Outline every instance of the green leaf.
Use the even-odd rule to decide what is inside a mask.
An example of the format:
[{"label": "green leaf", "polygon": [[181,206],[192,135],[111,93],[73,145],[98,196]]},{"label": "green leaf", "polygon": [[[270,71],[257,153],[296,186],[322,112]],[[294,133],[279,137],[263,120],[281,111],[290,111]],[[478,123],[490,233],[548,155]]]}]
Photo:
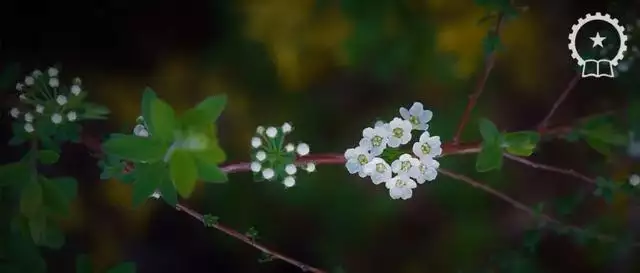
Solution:
[{"label": "green leaf", "polygon": [[611,203],[613,200],[613,196],[614,192],[616,189],[616,184],[612,181],[608,179],[606,179],[602,177],[597,177],[596,180],[596,187],[597,187],[594,192],[594,195],[602,197],[607,203]]},{"label": "green leaf", "polygon": [[77,198],[78,184],[77,180],[75,178],[71,177],[59,177],[57,178],[51,179],[49,180],[53,181],[69,201],[73,200]]},{"label": "green leaf", "polygon": [[165,141],[169,142],[173,139],[177,121],[176,122],[175,112],[171,106],[163,100],[159,99],[156,99],[151,102],[150,109],[151,119],[151,123],[154,124],[154,129],[150,132],[153,137],[157,137]]},{"label": "green leaf", "polygon": [[57,152],[49,150],[41,150],[38,152],[38,156],[39,160],[42,164],[49,165],[53,164],[57,162],[59,158],[59,154]]},{"label": "green leaf", "polygon": [[162,179],[166,177],[167,174],[163,163],[157,163],[153,164],[138,164],[136,167],[136,179],[133,185],[132,196],[132,204],[136,207],[144,203],[155,190],[158,189],[160,183]]},{"label": "green leaf", "polygon": [[23,162],[16,162],[7,164],[0,166],[0,187],[9,186],[13,185],[17,183],[24,183],[29,177],[30,173],[29,167]]},{"label": "green leaf", "polygon": [[586,137],[585,140],[588,145],[595,150],[603,155],[608,157],[612,155],[611,147],[606,143],[596,138],[588,137]]},{"label": "green leaf", "polygon": [[71,202],[75,199],[77,192],[77,184],[74,178],[61,178],[53,180],[50,180],[44,177],[40,177],[43,194],[43,204],[45,204],[48,210],[55,215],[62,217],[68,216],[70,209]]},{"label": "green leaf", "polygon": [[168,148],[168,144],[158,140],[157,138],[147,138],[130,135],[118,135],[110,138],[101,146],[106,153],[128,160],[136,162],[146,162],[150,163],[162,160]]},{"label": "green leaf", "polygon": [[21,211],[24,215],[29,216],[35,215],[38,211],[43,202],[43,192],[41,184],[36,180],[28,180],[25,186],[22,190],[20,201],[20,207]]},{"label": "green leaf", "polygon": [[540,230],[536,229],[531,229],[533,230],[529,230],[525,233],[524,240],[524,245],[527,250],[532,253],[536,251],[540,241],[542,237],[542,233]]},{"label": "green leaf", "polygon": [[48,224],[45,229],[40,238],[38,245],[48,247],[52,249],[60,249],[64,245],[65,241],[65,236],[59,228],[52,224]]},{"label": "green leaf", "polygon": [[161,180],[159,187],[162,199],[168,204],[174,207],[178,204],[178,199],[176,190],[171,180],[170,180],[166,177]]},{"label": "green leaf", "polygon": [[198,169],[195,162],[193,157],[187,152],[182,150],[176,150],[173,154],[169,163],[170,169],[170,176],[175,187],[178,193],[184,198],[188,198],[192,193],[196,183],[198,176]]},{"label": "green leaf", "polygon": [[208,97],[197,105],[194,109],[202,110],[207,119],[212,123],[216,121],[223,111],[226,105],[227,101],[227,97],[224,93],[220,95],[212,96]]},{"label": "green leaf", "polygon": [[478,122],[480,132],[484,142],[490,143],[498,143],[499,140],[501,135],[494,123],[489,120],[485,118],[480,118]]},{"label": "green leaf", "polygon": [[124,262],[126,263],[122,263],[108,270],[107,273],[136,273],[136,266],[134,263],[130,262]]},{"label": "green leaf", "polygon": [[520,131],[522,132],[505,133],[503,139],[506,146],[506,151],[514,155],[521,156],[530,156],[533,152],[540,138],[539,134],[537,132],[529,131]]},{"label": "green leaf", "polygon": [[76,260],[76,273],[93,273],[93,268],[92,263],[90,258],[87,254],[78,255],[78,256]]},{"label": "green leaf", "polygon": [[476,170],[479,172],[485,172],[501,168],[503,159],[502,150],[500,146],[496,143],[483,143],[482,148],[480,152],[477,157],[476,164]]},{"label": "green leaf", "polygon": [[28,216],[28,224],[31,236],[34,242],[36,243],[40,242],[42,238],[47,227],[47,219],[44,210],[39,209],[35,214]]},{"label": "green leaf", "polygon": [[494,52],[502,49],[502,44],[500,38],[500,37],[494,30],[490,30],[485,37],[483,41],[483,47],[485,56],[486,55],[488,55]]},{"label": "green leaf", "polygon": [[602,142],[609,145],[624,147],[628,144],[628,136],[626,130],[624,133],[620,132],[617,132],[612,121],[607,117],[597,117],[589,120],[584,123],[581,127],[579,131],[582,135],[588,138]]},{"label": "green leaf", "polygon": [[196,157],[196,164],[198,171],[198,177],[206,182],[215,183],[223,183],[228,181],[228,178],[225,172],[222,171],[217,165],[214,160],[211,160],[210,157]]},{"label": "green leaf", "polygon": [[195,151],[191,153],[198,159],[206,162],[209,164],[216,164],[216,165],[225,161],[226,159],[226,154],[218,144],[217,142],[215,143],[211,143],[210,141],[210,144],[206,150],[200,151]]},{"label": "green leaf", "polygon": [[155,131],[154,125],[151,118],[151,106],[153,102],[154,101],[158,99],[158,98],[156,94],[150,87],[146,87],[143,93],[141,103],[141,107],[142,115],[146,124],[148,130],[151,132]]},{"label": "green leaf", "polygon": [[84,111],[82,114],[82,119],[89,120],[102,120],[107,118],[106,116],[110,114],[110,110],[107,107],[93,103],[87,102],[83,102],[82,104],[84,107]]}]

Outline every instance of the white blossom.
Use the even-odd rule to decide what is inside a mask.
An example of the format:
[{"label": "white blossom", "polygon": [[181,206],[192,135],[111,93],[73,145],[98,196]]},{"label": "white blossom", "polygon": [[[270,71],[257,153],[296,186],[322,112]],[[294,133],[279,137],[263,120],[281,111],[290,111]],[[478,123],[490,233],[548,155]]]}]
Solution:
[{"label": "white blossom", "polygon": [[266,134],[269,138],[273,138],[276,137],[276,136],[278,132],[276,128],[274,127],[268,127],[266,130]]},{"label": "white blossom", "polygon": [[286,187],[291,187],[295,185],[295,181],[296,182],[294,177],[292,176],[288,176],[284,178],[283,183]]},{"label": "white blossom", "polygon": [[636,175],[638,174],[634,174],[630,176],[629,180],[629,184],[635,187],[636,186],[640,184],[640,176]]},{"label": "white blossom", "polygon": [[77,119],[77,115],[76,112],[72,111],[71,111],[67,113],[67,119],[70,121],[75,121]]},{"label": "white blossom", "polygon": [[50,67],[48,70],[48,75],[51,77],[57,77],[59,73],[59,70],[58,69],[54,67]]},{"label": "white blossom", "polygon": [[76,85],[81,85],[82,83],[81,79],[78,77],[77,77],[73,79],[73,83]]},{"label": "white blossom", "polygon": [[133,134],[136,136],[143,137],[148,137],[149,135],[149,134],[145,126],[141,124],[139,124],[135,126],[133,130]]},{"label": "white blossom", "polygon": [[252,172],[256,173],[260,171],[262,167],[260,162],[257,162],[255,161],[251,163],[250,167]]},{"label": "white blossom", "polygon": [[14,118],[18,118],[20,114],[20,113],[19,109],[16,108],[12,108],[9,113],[10,113],[10,115]]},{"label": "white blossom", "polygon": [[21,94],[20,93],[19,98],[21,101],[26,101],[27,99],[26,95],[25,94]]},{"label": "white blossom", "polygon": [[33,114],[32,114],[28,112],[26,114],[25,112],[24,118],[26,122],[32,122],[34,118]]},{"label": "white blossom", "polygon": [[24,128],[24,130],[28,133],[32,133],[34,130],[34,128],[32,124],[30,123],[25,123]]},{"label": "white blossom", "polygon": [[424,109],[423,105],[419,102],[415,102],[408,110],[402,106],[399,111],[402,118],[408,121],[412,124],[412,128],[416,130],[426,130],[430,127],[427,123],[432,119],[433,115],[431,111]]},{"label": "white blossom", "polygon": [[285,151],[288,152],[293,152],[295,149],[295,147],[292,143],[288,143],[285,147]]},{"label": "white blossom", "polygon": [[42,114],[44,111],[44,106],[39,104],[37,105],[36,106],[36,112]]},{"label": "white blossom", "polygon": [[66,97],[67,96],[62,95],[58,95],[56,98],[56,102],[61,106],[65,105],[68,101]]},{"label": "white blossom", "polygon": [[18,91],[22,91],[24,87],[24,84],[20,83],[17,83],[16,86],[16,90]]},{"label": "white blossom", "polygon": [[360,140],[359,145],[368,149],[373,156],[377,156],[382,154],[388,143],[388,138],[390,134],[388,130],[383,126],[377,126],[374,128],[368,127],[364,129],[362,134],[363,138]]},{"label": "white blossom", "polygon": [[391,168],[387,162],[381,158],[374,158],[368,163],[363,168],[365,173],[370,176],[374,184],[379,184],[385,182],[391,178],[392,174]]},{"label": "white blossom", "polygon": [[386,181],[385,185],[388,190],[389,188],[389,193],[392,199],[401,199],[406,200],[412,197],[412,189],[417,187],[417,183],[407,176],[403,175],[399,175]]},{"label": "white blossom", "polygon": [[304,143],[299,143],[296,148],[296,152],[301,156],[305,156],[305,155],[309,154],[310,150],[310,148],[308,144]]},{"label": "white blossom", "polygon": [[275,173],[273,169],[269,168],[262,170],[262,176],[266,179],[268,180],[272,179],[275,175]]},{"label": "white blossom", "polygon": [[42,71],[38,70],[34,70],[32,73],[32,75],[34,78],[38,78],[39,77],[43,74]]},{"label": "white blossom", "polygon": [[290,123],[286,122],[282,125],[282,127],[281,128],[283,132],[284,133],[286,134],[291,132],[293,128],[292,127]]},{"label": "white blossom", "polygon": [[429,132],[424,132],[420,137],[418,142],[414,143],[412,151],[417,156],[422,159],[429,157],[433,158],[442,154],[441,142],[439,136],[430,136]]},{"label": "white blossom", "polygon": [[406,175],[414,178],[419,176],[419,172],[418,167],[421,163],[420,160],[414,157],[409,154],[402,154],[398,159],[392,162],[391,167],[393,172],[399,175]]},{"label": "white blossom", "polygon": [[308,173],[314,172],[316,170],[316,166],[315,163],[311,162],[308,162],[305,169]]},{"label": "white blossom", "polygon": [[408,143],[411,139],[411,135],[412,125],[409,121],[400,119],[395,117],[389,124],[390,134],[388,144],[389,147],[396,148],[400,146]]},{"label": "white blossom", "polygon": [[60,124],[62,121],[62,115],[61,115],[58,113],[54,113],[51,117],[51,121],[55,124]]},{"label": "white blossom", "polygon": [[27,86],[31,86],[35,83],[35,79],[33,77],[29,76],[27,76],[24,81]]},{"label": "white blossom", "polygon": [[423,184],[426,181],[434,181],[437,176],[437,168],[439,168],[439,162],[438,162],[431,158],[426,158],[422,160],[421,161],[418,167],[418,171],[419,171],[417,176],[413,176],[419,184]]},{"label": "white blossom", "polygon": [[78,85],[72,85],[70,89],[71,93],[76,96],[80,94],[82,90],[80,86]]},{"label": "white blossom", "polygon": [[358,173],[359,176],[364,178],[367,174],[364,170],[364,166],[370,162],[373,157],[365,148],[361,147],[357,147],[355,148],[350,148],[345,151],[344,156],[346,160],[345,166],[350,174]]},{"label": "white blossom", "polygon": [[256,129],[256,133],[260,134],[260,135],[264,134],[265,130],[266,129],[262,126],[258,126]]},{"label": "white blossom", "polygon": [[256,159],[261,162],[265,160],[267,156],[265,152],[261,150],[256,152]]},{"label": "white blossom", "polygon": [[254,148],[259,148],[262,144],[262,143],[261,139],[257,137],[253,137],[251,140],[251,146]]},{"label": "white blossom", "polygon": [[285,172],[290,175],[294,175],[297,171],[297,167],[293,164],[289,164],[285,166]]}]

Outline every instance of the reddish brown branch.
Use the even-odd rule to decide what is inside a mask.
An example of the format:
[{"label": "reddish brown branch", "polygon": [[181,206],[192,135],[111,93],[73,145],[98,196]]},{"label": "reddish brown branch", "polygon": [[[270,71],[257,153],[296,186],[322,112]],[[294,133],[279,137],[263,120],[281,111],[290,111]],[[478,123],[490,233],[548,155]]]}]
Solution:
[{"label": "reddish brown branch", "polygon": [[[468,101],[460,121],[456,132],[453,138],[452,143],[454,145],[458,145],[460,141],[460,137],[469,120],[472,111],[477,103],[478,99],[481,95],[483,91],[489,76],[492,70],[495,65],[496,59],[496,51],[494,50],[487,56],[483,70],[480,77],[477,82],[473,93],[469,96]],[[503,15],[501,12],[499,15],[494,29],[495,35],[500,35],[500,31],[502,27],[503,21]]]},{"label": "reddish brown branch", "polygon": [[[306,272],[325,273],[323,270],[309,266],[285,255],[275,251],[265,246],[258,243],[253,239],[236,231],[232,229],[217,223],[213,223],[212,227],[249,245],[257,249],[271,257],[284,261],[297,267]],[[201,222],[204,223],[204,216],[201,214],[179,203],[176,207],[179,211],[182,211]]]},{"label": "reddish brown branch", "polygon": [[547,126],[549,121],[555,112],[573,89],[574,89],[578,82],[581,78],[581,74],[576,74],[572,79],[564,90],[555,102],[550,110],[543,120],[542,120],[538,126],[538,130],[544,130]]},{"label": "reddish brown branch", "polygon": [[571,176],[592,184],[596,184],[596,180],[592,178],[586,176],[571,169],[564,169],[544,164],[538,163],[533,162],[527,159],[509,154],[505,153],[504,156],[509,159],[537,169],[544,170],[557,173],[566,175]]}]

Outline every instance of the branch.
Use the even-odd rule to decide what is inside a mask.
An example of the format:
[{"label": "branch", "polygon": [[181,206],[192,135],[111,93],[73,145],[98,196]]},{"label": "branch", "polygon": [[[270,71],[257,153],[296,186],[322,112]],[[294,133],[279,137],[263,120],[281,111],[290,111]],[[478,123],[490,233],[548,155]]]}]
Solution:
[{"label": "branch", "polygon": [[[455,135],[453,138],[453,145],[458,145],[459,143],[460,137],[470,117],[471,112],[475,106],[478,99],[484,90],[485,85],[492,70],[495,64],[496,60],[496,51],[494,50],[487,56],[484,68],[481,75],[476,85],[475,90],[469,97],[467,105],[464,111],[460,121]],[[499,36],[502,27],[504,14],[500,13],[498,16],[497,22],[494,29],[495,34]]]},{"label": "branch", "polygon": [[[255,240],[221,224],[216,223],[211,226],[218,230],[223,232],[228,235],[233,237],[255,248],[272,257],[283,261],[293,265],[299,268],[303,271],[307,272],[322,273],[326,272],[322,270],[317,268],[312,267],[280,253],[270,249],[265,246],[255,242]],[[179,203],[176,207],[177,210],[182,211],[201,222],[205,223],[203,215]]]},{"label": "branch", "polygon": [[574,89],[578,82],[581,78],[581,74],[576,74],[569,83],[562,93],[555,102],[549,112],[546,116],[540,123],[538,126],[538,130],[542,130],[547,127],[548,122],[562,102],[564,101],[570,92]]},{"label": "branch", "polygon": [[592,178],[586,176],[571,169],[564,169],[548,165],[533,162],[524,158],[505,153],[504,154],[505,157],[512,160],[534,168],[562,174],[574,177],[582,180],[588,183],[592,184],[596,184],[596,180]]}]

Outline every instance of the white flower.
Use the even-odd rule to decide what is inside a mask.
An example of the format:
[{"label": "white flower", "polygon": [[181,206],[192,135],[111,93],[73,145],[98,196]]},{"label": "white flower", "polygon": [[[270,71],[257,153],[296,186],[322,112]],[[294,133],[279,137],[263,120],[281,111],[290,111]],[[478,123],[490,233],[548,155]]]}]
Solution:
[{"label": "white flower", "polygon": [[359,176],[364,178],[367,174],[364,170],[364,166],[370,162],[373,157],[365,148],[361,147],[357,147],[355,148],[350,148],[346,150],[344,156],[346,160],[345,166],[350,174],[358,173]]},{"label": "white flower", "polygon": [[277,134],[277,129],[274,127],[268,127],[266,130],[266,135],[270,138],[274,138]]},{"label": "white flower", "polygon": [[25,79],[25,83],[27,86],[31,86],[35,83],[35,79],[33,77],[29,76],[28,75]]},{"label": "white flower", "polygon": [[25,86],[21,83],[17,83],[16,86],[16,90],[18,91],[22,91],[24,87]]},{"label": "white flower", "polygon": [[150,196],[150,198],[158,199],[161,198],[161,194],[160,191],[157,190],[153,192]]},{"label": "white flower", "polygon": [[133,134],[136,136],[143,137],[148,137],[149,135],[149,134],[145,126],[141,124],[139,124],[135,126],[133,130]]},{"label": "white flower", "polygon": [[386,147],[388,142],[388,138],[390,134],[388,130],[386,130],[384,126],[378,126],[374,128],[368,127],[363,130],[363,138],[359,141],[360,146],[364,147],[369,150],[373,156],[377,156],[381,154]]},{"label": "white flower", "polygon": [[296,152],[301,156],[305,156],[305,155],[309,154],[310,150],[310,148],[308,144],[304,143],[299,143],[296,148]]},{"label": "white flower", "polygon": [[28,133],[30,133],[34,131],[34,128],[32,124],[30,123],[25,123],[24,128],[24,130]]},{"label": "white flower", "polygon": [[391,168],[386,161],[380,158],[374,158],[368,163],[363,167],[365,173],[370,176],[374,184],[379,184],[385,182],[391,178],[392,174]]},{"label": "white flower", "polygon": [[297,167],[293,164],[289,164],[285,166],[285,172],[290,175],[294,175],[297,171]]},{"label": "white flower", "polygon": [[421,184],[425,182],[426,181],[434,181],[437,176],[437,168],[439,168],[439,162],[436,161],[430,158],[424,158],[420,163],[418,167],[419,174],[416,176],[411,177],[415,178],[417,182]]},{"label": "white flower", "polygon": [[414,157],[409,154],[402,154],[398,159],[391,163],[391,167],[393,172],[399,175],[406,175],[414,178],[419,176],[419,172],[418,167],[421,163],[420,160]]},{"label": "white flower", "polygon": [[285,122],[282,126],[281,128],[283,132],[284,133],[286,134],[291,132],[293,128],[292,127],[290,123]]},{"label": "white flower", "polygon": [[51,121],[55,124],[60,124],[62,121],[62,116],[60,114],[56,113],[54,113],[51,117]]},{"label": "white flower", "polygon": [[259,161],[264,161],[266,158],[266,154],[265,152],[260,150],[256,152],[256,159]]},{"label": "white flower", "polygon": [[261,135],[264,134],[265,130],[266,129],[262,126],[258,126],[256,129],[256,132]]},{"label": "white flower", "polygon": [[412,151],[417,156],[421,159],[428,157],[432,158],[441,155],[442,152],[441,143],[439,136],[430,136],[428,132],[424,132],[420,137],[418,142],[414,143]]},{"label": "white flower", "polygon": [[36,78],[40,77],[43,73],[39,70],[35,70],[32,72],[32,76],[35,78]]},{"label": "white flower", "polygon": [[77,77],[73,79],[73,83],[76,85],[81,85],[82,82],[80,78],[78,77]]},{"label": "white flower", "polygon": [[385,185],[388,190],[389,188],[389,193],[392,199],[401,199],[406,200],[412,197],[412,189],[417,187],[417,183],[407,176],[403,175],[399,175],[386,181]]},{"label": "white flower", "polygon": [[428,110],[424,110],[422,103],[416,101],[408,110],[402,106],[399,111],[402,118],[408,121],[412,124],[412,128],[416,130],[426,130],[430,127],[427,123],[431,120],[433,116],[432,112]]},{"label": "white flower", "polygon": [[59,105],[63,106],[64,105],[68,102],[66,97],[63,95],[59,95],[56,97],[56,101]]},{"label": "white flower", "polygon": [[14,118],[18,118],[20,114],[20,111],[16,108],[12,108],[9,113],[10,113],[10,115]]},{"label": "white flower", "polygon": [[640,176],[636,175],[638,174],[634,174],[630,176],[629,180],[629,184],[635,187],[636,186],[640,184]]},{"label": "white flower", "polygon": [[19,97],[20,100],[23,101],[27,100],[27,98],[25,94],[20,94]]},{"label": "white flower", "polygon": [[275,173],[273,169],[269,168],[262,170],[262,176],[266,179],[268,180],[272,179],[275,175]]},{"label": "white flower", "polygon": [[293,152],[295,150],[295,146],[291,143],[287,144],[285,147],[285,151],[288,152]]},{"label": "white flower", "polygon": [[50,67],[48,70],[48,75],[51,77],[57,77],[57,76],[59,72],[59,70],[58,69],[54,67]]},{"label": "white flower", "polygon": [[390,134],[388,145],[389,147],[396,148],[407,143],[411,140],[411,135],[412,125],[409,121],[400,119],[395,117],[389,124]]},{"label": "white flower", "polygon": [[36,112],[42,114],[44,111],[44,106],[42,105],[38,105],[40,104],[36,105]]},{"label": "white flower", "polygon": [[76,112],[72,111],[71,111],[67,113],[67,119],[70,121],[75,121],[77,119],[77,115]]},{"label": "white flower", "polygon": [[34,118],[32,114],[28,112],[26,114],[25,112],[24,118],[26,122],[32,122]]},{"label": "white flower", "polygon": [[296,182],[294,177],[292,176],[288,176],[283,180],[283,184],[287,187],[291,187],[295,185],[295,181]]},{"label": "white flower", "polygon": [[308,173],[314,172],[316,170],[316,166],[315,163],[311,162],[308,162],[305,169]]},{"label": "white flower", "polygon": [[261,139],[257,137],[253,137],[251,140],[251,146],[254,148],[259,148],[262,144],[262,143]]},{"label": "white flower", "polygon": [[72,85],[70,89],[71,93],[76,96],[80,94],[82,90],[80,86],[78,85]]},{"label": "white flower", "polygon": [[252,162],[250,166],[252,172],[256,173],[260,171],[262,166],[260,162]]},{"label": "white flower", "polygon": [[51,88],[55,88],[59,87],[59,82],[58,78],[50,78],[49,81],[49,86],[53,87]]}]

